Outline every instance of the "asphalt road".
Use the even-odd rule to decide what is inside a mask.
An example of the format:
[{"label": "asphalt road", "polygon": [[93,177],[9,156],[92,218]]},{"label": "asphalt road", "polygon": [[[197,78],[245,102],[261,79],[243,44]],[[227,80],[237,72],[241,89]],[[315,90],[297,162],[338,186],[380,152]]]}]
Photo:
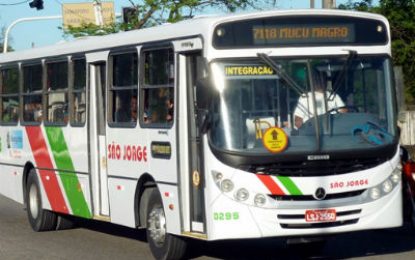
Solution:
[{"label": "asphalt road", "polygon": [[[114,259],[118,260],[129,259],[153,259],[145,241],[145,232],[96,221],[81,221],[78,228],[68,230],[36,233],[31,230],[26,218],[26,213],[20,204],[0,196],[0,260],[19,259],[42,259],[46,260],[67,259],[80,259],[84,260],[93,259]],[[405,227],[400,229],[362,232],[338,235],[330,239],[320,253],[309,252],[303,247],[288,247],[279,239],[254,240],[246,240],[235,242],[198,242],[193,244],[188,258],[201,260],[210,259],[341,259],[415,259],[415,233],[409,228]]]}]

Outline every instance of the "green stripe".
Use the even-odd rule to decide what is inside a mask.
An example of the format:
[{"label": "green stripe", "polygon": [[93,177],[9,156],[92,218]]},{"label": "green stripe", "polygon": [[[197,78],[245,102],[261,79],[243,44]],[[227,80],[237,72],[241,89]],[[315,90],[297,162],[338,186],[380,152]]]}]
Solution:
[{"label": "green stripe", "polygon": [[303,195],[301,191],[292,180],[288,177],[281,176],[277,176],[278,180],[281,182],[291,195]]},{"label": "green stripe", "polygon": [[58,171],[62,183],[74,216],[75,215],[86,218],[91,218],[92,216],[83,193],[80,183],[76,174],[72,159],[69,153],[67,145],[61,127],[45,127],[46,132],[49,143],[52,150],[53,155],[56,165],[57,169],[68,171],[71,172],[64,172]]}]

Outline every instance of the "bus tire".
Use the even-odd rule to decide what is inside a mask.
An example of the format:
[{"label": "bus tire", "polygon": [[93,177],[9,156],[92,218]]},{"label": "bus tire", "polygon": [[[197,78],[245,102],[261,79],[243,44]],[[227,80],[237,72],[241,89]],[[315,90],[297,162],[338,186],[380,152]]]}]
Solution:
[{"label": "bus tire", "polygon": [[166,232],[166,219],[161,197],[158,190],[156,188],[152,188],[150,193],[147,210],[146,209],[147,221],[147,227],[146,232],[147,238],[151,251],[153,255],[156,259],[168,260],[177,259],[182,259],[186,252],[187,244],[185,240],[174,235],[170,234]]},{"label": "bus tire", "polygon": [[31,169],[28,176],[26,193],[27,209],[27,213],[29,222],[33,230],[37,232],[55,230],[57,222],[57,215],[51,211],[43,209],[39,181],[35,169]]}]

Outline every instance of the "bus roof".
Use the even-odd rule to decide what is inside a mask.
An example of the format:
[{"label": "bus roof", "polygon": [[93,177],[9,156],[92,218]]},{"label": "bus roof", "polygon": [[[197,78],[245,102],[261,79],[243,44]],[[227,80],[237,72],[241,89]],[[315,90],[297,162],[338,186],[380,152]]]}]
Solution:
[{"label": "bus roof", "polygon": [[91,36],[79,38],[69,42],[60,43],[53,45],[2,54],[0,54],[0,63],[5,63],[37,59],[47,57],[54,57],[80,53],[86,53],[101,50],[106,50],[126,46],[134,46],[150,42],[163,41],[174,39],[196,36],[202,36],[208,43],[211,39],[213,30],[216,25],[225,22],[277,16],[314,15],[326,16],[340,16],[359,17],[380,20],[388,25],[387,19],[380,15],[362,12],[324,9],[306,9],[302,10],[276,10],[227,15],[221,16],[210,16],[198,17],[172,24],[166,24],[154,27],[112,34],[104,36]]}]

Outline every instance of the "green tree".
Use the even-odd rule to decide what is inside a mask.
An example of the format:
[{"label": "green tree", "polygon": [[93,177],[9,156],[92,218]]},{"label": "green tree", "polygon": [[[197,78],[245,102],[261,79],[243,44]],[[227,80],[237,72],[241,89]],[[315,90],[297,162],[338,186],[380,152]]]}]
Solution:
[{"label": "green tree", "polygon": [[378,12],[388,18],[390,24],[392,37],[392,47],[394,64],[402,66],[404,74],[405,90],[405,97],[408,105],[415,105],[415,29],[415,0],[381,0]]},{"label": "green tree", "polygon": [[93,24],[84,24],[79,27],[69,27],[64,30],[64,34],[68,36],[72,36],[76,37],[92,35],[103,35],[117,32],[121,30],[128,30],[144,28],[166,23],[173,23],[193,16],[197,12],[202,12],[206,7],[224,10],[230,12],[234,12],[239,9],[248,9],[246,8],[256,9],[265,8],[276,5],[277,0],[265,0],[261,1],[249,0],[143,0],[139,1],[133,0],[129,0],[131,6],[135,11],[129,18],[129,23],[116,23],[100,27]]},{"label": "green tree", "polygon": [[368,11],[373,8],[372,4],[372,0],[365,0],[357,1],[347,0],[349,1],[345,4],[340,4],[338,8],[340,9],[351,10],[364,11]]},{"label": "green tree", "polygon": [[392,39],[392,53],[394,64],[397,65],[402,66],[404,74],[406,104],[413,106],[415,103],[415,24],[415,0],[379,0],[379,6],[373,6],[372,0],[349,1],[347,3],[339,6],[340,9],[347,9],[372,12],[384,15],[389,20]]}]

